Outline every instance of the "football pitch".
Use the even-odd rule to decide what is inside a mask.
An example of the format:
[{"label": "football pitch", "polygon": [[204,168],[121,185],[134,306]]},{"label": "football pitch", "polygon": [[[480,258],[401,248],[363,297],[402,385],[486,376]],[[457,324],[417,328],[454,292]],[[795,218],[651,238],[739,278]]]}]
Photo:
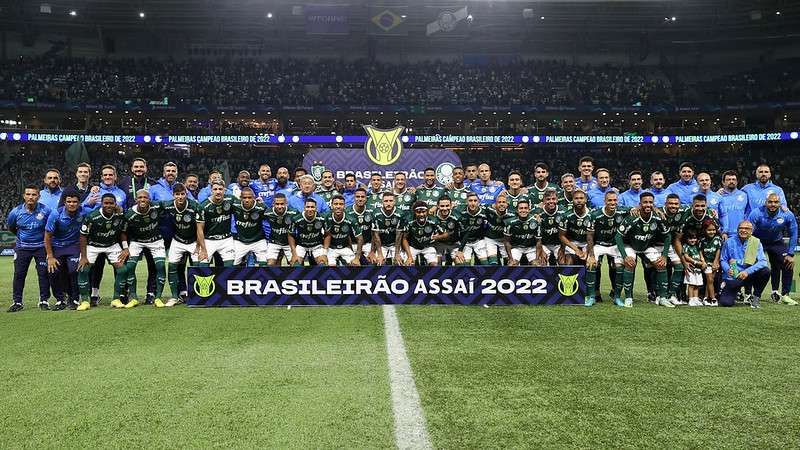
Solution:
[{"label": "football pitch", "polygon": [[[112,310],[108,306],[112,277],[109,269],[103,282],[104,304],[85,313],[40,311],[36,307],[36,282],[32,266],[26,289],[26,310],[15,314],[0,313],[0,422],[2,448],[174,447],[277,448],[387,448],[407,446],[395,433],[393,355],[388,353],[383,307],[249,308],[205,309],[140,307],[133,310]],[[792,448],[799,447],[800,309],[763,301],[761,311],[748,308],[658,308],[641,301],[643,282],[639,278],[635,308],[620,310],[606,301],[593,307],[509,307],[405,306],[395,308],[431,448],[642,448]],[[0,304],[5,311],[11,299],[12,259],[3,257],[0,261]],[[139,264],[139,292],[144,292],[144,266]]]}]

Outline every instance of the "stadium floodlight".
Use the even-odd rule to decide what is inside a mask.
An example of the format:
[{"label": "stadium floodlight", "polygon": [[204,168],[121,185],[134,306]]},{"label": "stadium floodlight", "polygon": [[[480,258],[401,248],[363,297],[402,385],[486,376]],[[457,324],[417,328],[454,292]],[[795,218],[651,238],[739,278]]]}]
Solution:
[{"label": "stadium floodlight", "polygon": [[545,18],[545,16],[540,16],[540,20],[544,20]]},{"label": "stadium floodlight", "polygon": [[69,13],[69,15],[73,17],[77,16],[77,11],[75,10],[70,10]]},{"label": "stadium floodlight", "polygon": [[781,15],[781,10],[780,12],[779,10],[775,12],[775,15]]},{"label": "stadium floodlight", "polygon": [[794,140],[798,139],[798,138],[800,135],[798,132],[791,132],[790,134],[790,138]]},{"label": "stadium floodlight", "polygon": [[138,14],[138,15],[140,19],[144,19],[146,16],[145,12],[141,11]]},{"label": "stadium floodlight", "polygon": [[266,17],[268,19],[272,19],[273,17],[273,13],[271,12],[267,12]]}]

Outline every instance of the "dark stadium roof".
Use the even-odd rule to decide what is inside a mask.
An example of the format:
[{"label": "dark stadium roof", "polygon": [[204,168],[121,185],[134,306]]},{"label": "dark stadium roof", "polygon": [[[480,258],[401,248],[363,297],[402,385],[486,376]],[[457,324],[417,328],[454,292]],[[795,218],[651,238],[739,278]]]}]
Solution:
[{"label": "dark stadium roof", "polygon": [[[518,53],[531,49],[546,51],[625,49],[636,55],[651,52],[657,48],[694,45],[709,49],[718,46],[760,46],[797,40],[800,35],[800,2],[793,0],[680,0],[526,1],[506,0],[469,2],[445,1],[419,3],[415,0],[343,0],[327,3],[341,5],[347,20],[347,35],[313,35],[307,33],[304,7],[309,4],[283,0],[163,0],[153,1],[105,0],[1,0],[0,27],[34,37],[47,33],[86,38],[105,36],[122,40],[133,35],[148,37],[138,41],[144,51],[169,44],[171,49],[215,47],[264,48],[288,52],[350,48],[371,51],[399,51],[424,48],[438,51]],[[444,7],[455,10],[466,5],[473,20],[456,34],[439,33],[430,38],[426,34],[426,27]],[[405,36],[378,36],[371,20],[384,7],[405,16],[403,24]],[[42,4],[49,6],[50,13],[42,12]],[[528,18],[522,17],[526,8]]]}]

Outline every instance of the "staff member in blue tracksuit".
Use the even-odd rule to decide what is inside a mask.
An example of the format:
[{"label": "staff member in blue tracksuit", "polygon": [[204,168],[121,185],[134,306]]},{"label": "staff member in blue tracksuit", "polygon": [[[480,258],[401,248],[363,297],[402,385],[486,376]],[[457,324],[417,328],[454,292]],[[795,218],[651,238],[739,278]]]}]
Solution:
[{"label": "staff member in blue tracksuit", "polygon": [[41,203],[48,207],[51,211],[57,209],[60,203],[63,190],[60,185],[61,183],[60,173],[57,169],[51,168],[46,173],[44,179],[45,188],[40,191],[39,203]]},{"label": "staff member in blue tracksuit", "polygon": [[699,192],[700,188],[698,183],[694,178],[694,165],[688,162],[685,162],[680,165],[679,171],[680,179],[667,187],[667,194],[674,193],[678,195],[682,205],[691,205],[694,197]]},{"label": "staff member in blue tracksuit", "polygon": [[47,271],[47,264],[44,246],[44,232],[50,209],[39,202],[39,188],[35,185],[28,185],[24,190],[23,197],[24,201],[10,212],[7,218],[8,229],[16,235],[12,303],[7,312],[16,312],[23,309],[23,292],[27,274],[31,260],[35,258],[35,264],[39,285],[39,307],[43,310],[49,310],[49,298],[50,286]]},{"label": "staff member in blue tracksuit", "polygon": [[[776,192],[767,196],[766,205],[752,211],[749,216],[749,220],[753,223],[753,235],[760,239],[769,259],[771,271],[772,300],[795,306],[797,302],[788,296],[792,282],[794,259],[794,250],[797,244],[798,228],[795,216],[791,211],[785,211],[781,209],[780,198]],[[784,232],[789,236],[788,246],[783,242]],[[780,286],[782,291],[777,291]]]},{"label": "staff member in blue tracksuit", "polygon": [[64,205],[50,212],[45,228],[44,243],[47,256],[47,266],[50,277],[50,282],[56,302],[52,310],[76,309],[79,303],[78,274],[77,268],[80,257],[79,234],[83,219],[83,215],[80,207],[80,195],[76,192],[64,193]]},{"label": "staff member in blue tracksuit", "polygon": [[619,196],[619,205],[631,208],[639,206],[640,201],[640,195],[644,192],[641,188],[643,183],[642,171],[636,170],[629,172],[629,189],[623,192]]},{"label": "staff member in blue tracksuit", "polygon": [[744,186],[742,190],[747,194],[750,210],[754,210],[764,205],[766,201],[767,196],[773,193],[779,194],[780,204],[786,209],[787,203],[783,189],[770,181],[771,177],[771,172],[770,167],[766,164],[760,164],[756,169],[755,174],[757,181]]},{"label": "staff member in blue tracksuit", "polygon": [[723,239],[737,235],[737,228],[740,223],[747,218],[750,211],[748,201],[747,194],[737,188],[737,175],[735,171],[730,170],[723,173],[723,188],[720,194],[720,198],[718,206],[718,212],[721,225],[721,231]]}]

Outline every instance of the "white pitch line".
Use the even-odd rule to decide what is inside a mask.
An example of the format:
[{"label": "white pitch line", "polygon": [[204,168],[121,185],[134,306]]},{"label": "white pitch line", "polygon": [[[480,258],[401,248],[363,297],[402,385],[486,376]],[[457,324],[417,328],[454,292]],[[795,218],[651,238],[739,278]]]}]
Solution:
[{"label": "white pitch line", "polygon": [[416,388],[414,378],[406,352],[394,305],[383,305],[383,312],[390,380],[390,384],[395,427],[395,439],[398,449],[432,449],[418,392]]}]

